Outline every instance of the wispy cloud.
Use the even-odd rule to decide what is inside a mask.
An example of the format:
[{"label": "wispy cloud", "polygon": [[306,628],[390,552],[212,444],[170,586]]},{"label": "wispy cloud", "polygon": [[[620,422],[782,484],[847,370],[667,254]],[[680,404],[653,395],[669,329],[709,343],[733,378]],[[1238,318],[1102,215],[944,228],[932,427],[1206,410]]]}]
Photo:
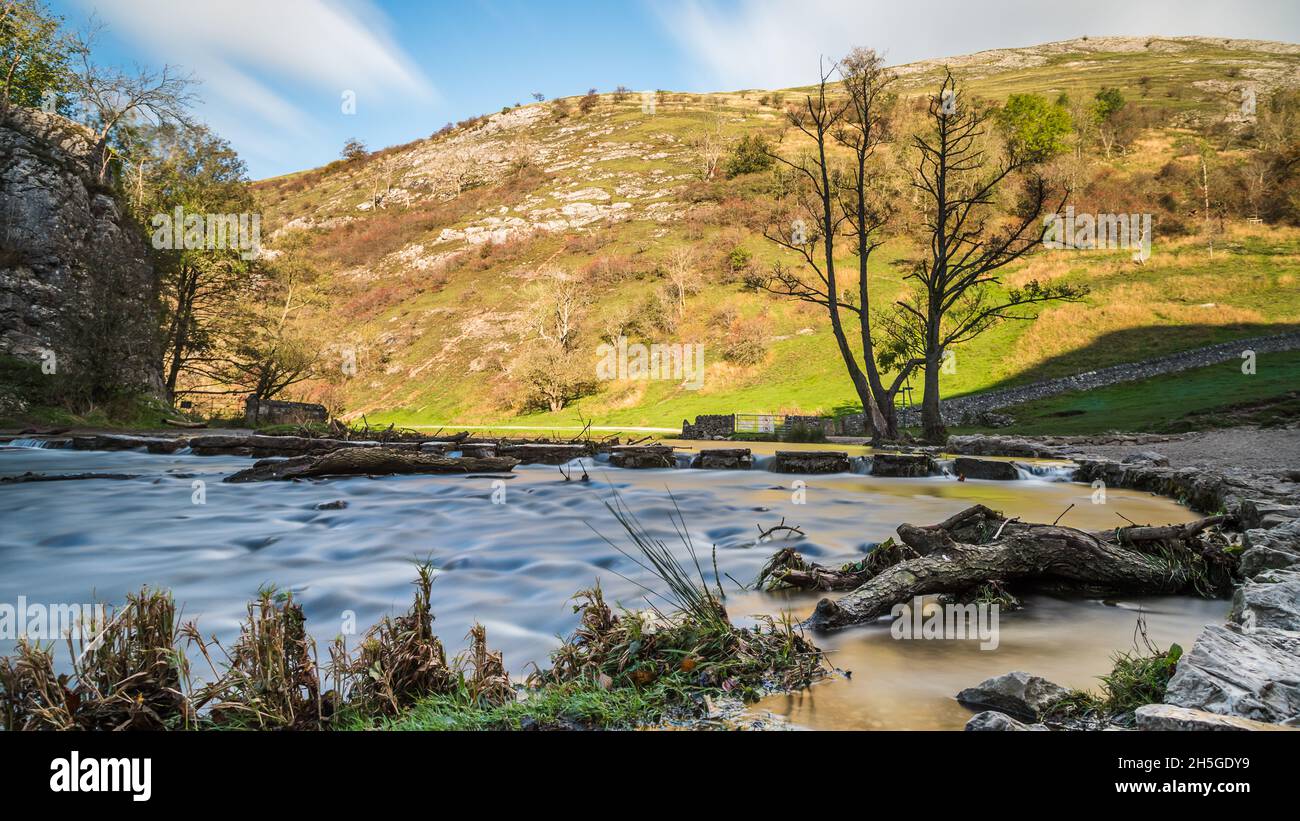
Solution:
[{"label": "wispy cloud", "polygon": [[1300,7],[1292,0],[1238,0],[1231,15],[1225,15],[1222,0],[1094,0],[1083,6],[1063,7],[1032,0],[1005,0],[996,4],[958,0],[670,0],[656,6],[662,25],[696,67],[703,89],[774,88],[813,82],[819,57],[839,57],[856,45],[874,47],[893,64],[1004,47],[1022,46],[1089,35],[1204,35],[1294,41],[1300,32]]},{"label": "wispy cloud", "polygon": [[94,10],[117,37],[135,45],[143,61],[181,65],[201,79],[202,116],[249,154],[286,149],[286,137],[304,137],[324,131],[316,117],[339,113],[343,91],[354,91],[359,114],[368,107],[398,106],[407,101],[432,102],[439,96],[435,88],[390,34],[390,24],[383,12],[365,0],[344,5],[338,0],[236,0],[178,5],[174,0],[139,0],[101,5],[92,0],[78,0],[89,11]]}]

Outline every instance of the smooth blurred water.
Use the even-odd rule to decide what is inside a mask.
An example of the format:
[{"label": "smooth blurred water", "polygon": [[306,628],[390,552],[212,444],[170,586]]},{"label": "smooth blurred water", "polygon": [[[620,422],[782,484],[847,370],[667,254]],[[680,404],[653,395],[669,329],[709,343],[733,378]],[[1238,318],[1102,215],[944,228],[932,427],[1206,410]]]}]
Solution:
[{"label": "smooth blurred water", "polygon": [[[1061,523],[1099,529],[1124,524],[1120,516],[1155,524],[1190,520],[1195,516],[1169,499],[1110,489],[1106,505],[1090,504],[1091,487],[1034,478],[1016,482],[957,481],[950,477],[879,479],[863,475],[795,476],[756,471],[621,470],[587,459],[591,483],[567,482],[555,466],[520,466],[504,483],[504,504],[493,504],[493,477],[419,476],[224,485],[219,479],[251,464],[248,458],[24,448],[0,448],[0,475],[89,471],[140,474],[138,479],[18,483],[0,486],[0,602],[121,603],[125,593],[146,584],[169,588],[204,633],[233,638],[247,601],[267,583],[294,591],[321,646],[339,634],[350,610],[360,631],[381,617],[409,606],[414,561],[429,557],[439,570],[433,593],[437,630],[453,654],[476,619],[516,674],[533,662],[546,666],[547,654],[576,623],[569,598],[599,580],[609,600],[643,608],[642,592],[629,578],[654,588],[656,581],[600,537],[628,545],[604,503],[616,490],[644,524],[675,548],[679,546],[669,516],[679,506],[696,545],[706,552],[715,544],[733,618],[791,608],[803,616],[818,598],[739,591],[726,576],[749,584],[779,543],[755,544],[758,523],[770,528],[783,518],[807,532],[795,545],[804,555],[826,564],[853,561],[904,522],[930,525],[978,501],[1024,520],[1051,521],[1073,504]],[[879,625],[849,630],[817,640],[836,653],[835,664],[855,670],[853,681],[822,684],[803,696],[763,703],[805,725],[851,727],[958,726],[968,713],[950,700],[956,689],[1019,666],[1058,677],[1066,684],[1083,684],[1108,669],[1110,651],[1129,647],[1135,613],[1094,602],[1043,599],[1021,613],[1002,616],[1003,648],[986,654],[957,642],[897,642]],[[1172,598],[1157,601],[1159,638],[1189,642],[1203,624],[1221,619],[1225,603]],[[193,504],[195,480],[205,482],[206,504]],[[317,504],[346,500],[346,510],[316,510]],[[13,641],[0,641],[0,655],[11,650]]]}]

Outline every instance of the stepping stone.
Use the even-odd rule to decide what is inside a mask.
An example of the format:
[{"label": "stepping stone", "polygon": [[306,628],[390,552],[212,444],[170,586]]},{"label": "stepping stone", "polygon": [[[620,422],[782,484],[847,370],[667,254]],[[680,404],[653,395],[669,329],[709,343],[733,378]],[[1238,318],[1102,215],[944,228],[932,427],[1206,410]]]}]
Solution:
[{"label": "stepping stone", "polygon": [[747,470],[751,468],[753,462],[750,448],[718,448],[716,449],[703,449],[694,457],[691,463],[691,468],[711,470]]},{"label": "stepping stone", "polygon": [[646,446],[632,446],[616,447],[610,451],[610,462],[612,466],[621,468],[644,469],[675,468],[676,464],[673,447],[664,445],[650,445]]},{"label": "stepping stone", "polygon": [[1020,476],[1018,471],[1014,464],[1010,462],[966,457],[958,457],[954,463],[953,469],[955,473],[968,479],[995,480],[1019,480]]},{"label": "stepping stone", "polygon": [[892,454],[885,453],[872,455],[871,476],[906,478],[923,477],[938,473],[937,465],[930,456],[923,454]]},{"label": "stepping stone", "polygon": [[772,472],[787,473],[818,474],[843,473],[851,470],[850,461],[846,452],[830,451],[777,451],[771,467]]}]

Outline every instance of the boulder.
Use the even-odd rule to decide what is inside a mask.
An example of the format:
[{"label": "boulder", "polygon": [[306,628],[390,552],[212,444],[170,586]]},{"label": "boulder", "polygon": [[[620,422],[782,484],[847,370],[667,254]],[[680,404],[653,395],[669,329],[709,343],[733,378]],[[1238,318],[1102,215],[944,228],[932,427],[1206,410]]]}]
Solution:
[{"label": "boulder", "polygon": [[1244,577],[1249,578],[1267,570],[1291,567],[1300,564],[1300,522],[1294,522],[1269,529],[1258,528],[1247,530],[1243,538],[1243,550],[1240,561],[1240,571]]},{"label": "boulder", "polygon": [[824,474],[849,472],[851,468],[849,457],[846,452],[830,451],[777,451],[770,468],[773,472],[804,474]]},{"label": "boulder", "polygon": [[1016,480],[1020,478],[1019,472],[1013,463],[1004,461],[966,457],[958,457],[954,463],[953,469],[955,473],[968,479],[1003,480]]},{"label": "boulder", "polygon": [[1020,671],[1015,671],[985,681],[974,687],[962,690],[955,696],[962,705],[975,709],[995,710],[1026,721],[1036,721],[1047,708],[1069,695],[1068,689],[1043,678]]},{"label": "boulder", "polygon": [[1298,729],[1232,716],[1227,716],[1200,710],[1185,708],[1167,704],[1149,704],[1138,708],[1135,712],[1136,725],[1138,730],[1159,731],[1224,731],[1291,730]]},{"label": "boulder", "polygon": [[1275,569],[1262,572],[1236,589],[1229,621],[1248,629],[1257,628],[1276,628],[1281,630],[1300,631],[1300,571]]},{"label": "boulder", "polygon": [[925,454],[897,454],[882,453],[871,456],[871,475],[885,477],[922,477],[931,475],[938,472],[936,464],[932,458]]},{"label": "boulder", "polygon": [[1247,629],[1231,624],[1206,626],[1189,652],[1183,655],[1166,691],[1165,704],[1274,723],[1300,722],[1300,633],[1268,628]]},{"label": "boulder", "polygon": [[964,731],[1048,731],[1047,727],[1041,724],[1026,724],[1000,712],[990,710],[978,713],[970,719],[964,727]]},{"label": "boulder", "polygon": [[494,442],[467,442],[460,445],[458,449],[463,457],[472,458],[477,458],[492,457],[496,455],[498,443]]},{"label": "boulder", "polygon": [[751,450],[747,448],[712,448],[702,450],[694,457],[691,463],[691,468],[710,470],[749,470],[752,466],[752,459]]},{"label": "boulder", "polygon": [[1261,528],[1268,529],[1300,520],[1300,505],[1288,504],[1266,500],[1250,499],[1243,502],[1239,509],[1239,513],[1243,527],[1251,529]]},{"label": "boulder", "polygon": [[950,437],[944,448],[947,452],[955,454],[1033,458],[1060,458],[1066,455],[1064,449],[1019,437],[975,434]]}]

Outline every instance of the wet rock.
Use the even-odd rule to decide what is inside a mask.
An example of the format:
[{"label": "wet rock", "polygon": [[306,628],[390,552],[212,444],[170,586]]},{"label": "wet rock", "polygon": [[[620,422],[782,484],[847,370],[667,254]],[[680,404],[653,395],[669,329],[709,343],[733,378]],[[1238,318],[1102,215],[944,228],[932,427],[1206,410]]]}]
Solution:
[{"label": "wet rock", "polygon": [[978,713],[970,719],[964,727],[964,731],[1048,731],[1047,727],[1042,724],[1026,724],[1001,712],[990,710]]},{"label": "wet rock", "polygon": [[636,446],[616,447],[610,451],[610,462],[612,466],[621,468],[642,469],[671,468],[676,466],[673,447],[664,445],[650,445],[646,446]]},{"label": "wet rock", "polygon": [[476,442],[472,443],[462,443],[459,448],[462,457],[480,458],[496,456],[498,443],[494,442]]},{"label": "wet rock", "polygon": [[1046,679],[1020,671],[1015,671],[985,681],[974,687],[962,690],[957,695],[957,700],[962,704],[973,709],[995,710],[1026,721],[1036,721],[1047,708],[1069,695],[1069,690]]},{"label": "wet rock", "polygon": [[805,474],[824,474],[850,472],[851,467],[847,452],[831,451],[777,451],[773,460],[771,470],[775,472]]},{"label": "wet rock", "polygon": [[151,437],[115,434],[96,434],[84,436],[74,436],[71,441],[73,449],[84,450],[111,451],[145,449],[148,453],[161,454],[173,453],[187,446],[187,440],[180,437]]},{"label": "wet rock", "polygon": [[320,503],[316,505],[314,509],[319,511],[336,510],[344,509],[348,507],[348,502],[345,500],[335,500],[333,501]]},{"label": "wet rock", "polygon": [[1300,505],[1288,504],[1265,500],[1249,499],[1241,504],[1239,511],[1243,527],[1253,529],[1261,528],[1268,529],[1300,520]]},{"label": "wet rock", "polygon": [[1212,625],[1205,628],[1196,641],[1190,653],[1184,654],[1166,691],[1165,704],[1274,723],[1300,723],[1300,633],[1268,628],[1244,629],[1235,625]]},{"label": "wet rock", "polygon": [[954,454],[1032,458],[1062,458],[1065,454],[1062,449],[1024,438],[1010,436],[974,434],[976,435],[951,436],[943,449],[947,452]]},{"label": "wet rock", "polygon": [[1300,522],[1294,522],[1269,529],[1262,528],[1247,530],[1243,537],[1243,551],[1240,561],[1240,570],[1243,576],[1249,578],[1270,569],[1280,569],[1300,565]]},{"label": "wet rock", "polygon": [[701,450],[693,459],[691,463],[692,468],[711,470],[749,470],[752,466],[752,459],[751,450],[747,448],[718,448]]},{"label": "wet rock", "polygon": [[344,448],[323,455],[261,460],[252,467],[227,477],[222,481],[230,483],[284,480],[317,477],[400,475],[414,474],[467,474],[511,471],[518,462],[508,458],[455,458],[419,453],[409,449],[403,450],[384,448]]},{"label": "wet rock", "polygon": [[871,475],[885,477],[923,477],[938,473],[938,469],[933,459],[924,454],[893,454],[884,453],[872,455],[871,460]]},{"label": "wet rock", "polygon": [[1286,730],[1297,729],[1233,716],[1229,716],[1166,704],[1149,704],[1138,708],[1134,713],[1137,729],[1156,731],[1231,731]]},{"label": "wet rock", "polygon": [[954,472],[968,479],[1001,480],[1018,480],[1020,476],[1018,471],[1014,464],[1010,462],[966,457],[958,457],[955,461],[953,466]]},{"label": "wet rock", "polygon": [[1143,464],[1164,467],[1170,464],[1168,458],[1154,451],[1138,451],[1127,455],[1121,460],[1125,464]]},{"label": "wet rock", "polygon": [[1300,631],[1300,571],[1274,569],[1258,574],[1254,579],[1239,586],[1235,591],[1229,621],[1248,629],[1255,628],[1276,628],[1281,630]]},{"label": "wet rock", "polygon": [[[264,458],[275,456],[297,456],[311,454],[321,454],[345,448],[380,447],[380,443],[291,436],[273,436],[254,434],[212,434],[190,437],[189,444],[193,453],[200,456],[219,455],[245,455]],[[417,449],[419,444],[412,443],[383,446],[401,449]]]},{"label": "wet rock", "polygon": [[555,444],[512,444],[500,443],[497,447],[497,455],[516,460],[522,464],[534,464],[561,465],[573,460],[594,455],[595,450],[593,446],[583,443]]}]

